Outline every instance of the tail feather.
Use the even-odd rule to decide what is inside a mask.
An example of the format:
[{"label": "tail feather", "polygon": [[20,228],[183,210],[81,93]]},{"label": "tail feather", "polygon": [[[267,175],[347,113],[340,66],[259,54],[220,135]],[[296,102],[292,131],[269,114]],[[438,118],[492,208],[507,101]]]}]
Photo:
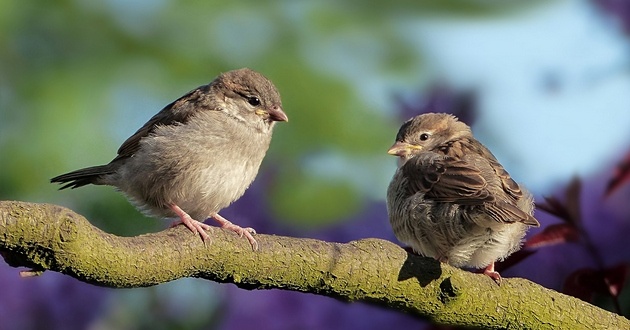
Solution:
[{"label": "tail feather", "polygon": [[60,189],[72,188],[72,189],[91,184],[100,184],[98,180],[102,178],[103,175],[114,173],[109,164],[107,165],[103,165],[90,167],[81,169],[60,175],[55,177],[51,179],[51,183],[56,183],[65,184]]}]

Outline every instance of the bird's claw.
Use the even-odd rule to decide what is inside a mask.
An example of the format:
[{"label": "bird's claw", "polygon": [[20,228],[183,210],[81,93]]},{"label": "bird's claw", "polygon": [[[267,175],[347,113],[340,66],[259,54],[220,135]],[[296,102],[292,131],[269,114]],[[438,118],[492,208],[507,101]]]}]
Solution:
[{"label": "bird's claw", "polygon": [[256,234],[256,232],[253,228],[249,227],[244,228],[234,224],[228,220],[218,214],[214,214],[213,217],[220,225],[223,228],[230,230],[234,232],[241,237],[245,236],[249,242],[252,247],[252,250],[257,251],[258,249],[258,244],[254,237],[252,236]]},{"label": "bird's claw", "polygon": [[500,286],[502,281],[502,277],[500,275],[494,268],[494,262],[493,262],[484,269],[483,274],[488,276],[491,278]]},{"label": "bird's claw", "polygon": [[211,243],[211,239],[207,232],[212,230],[211,226],[196,220],[191,217],[179,207],[175,205],[171,205],[171,209],[179,216],[180,220],[172,223],[170,227],[174,227],[178,225],[183,224],[191,231],[200,235],[205,245],[207,241]]}]

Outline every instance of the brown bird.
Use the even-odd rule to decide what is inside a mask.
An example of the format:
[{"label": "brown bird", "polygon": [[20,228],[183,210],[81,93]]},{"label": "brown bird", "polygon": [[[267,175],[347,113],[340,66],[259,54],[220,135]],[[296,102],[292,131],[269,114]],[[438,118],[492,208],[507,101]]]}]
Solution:
[{"label": "brown bird", "polygon": [[259,245],[253,237],[255,229],[239,227],[217,213],[242,196],[256,176],[270,143],[273,128],[276,121],[289,121],[283,110],[279,93],[273,83],[257,72],[246,68],[223,73],[210,83],[193,90],[165,107],[122,144],[116,157],[109,164],[85,168],[52,178],[50,182],[66,184],[61,188],[76,188],[89,184],[113,186],[122,191],[135,206],[147,215],[162,217],[175,217],[193,232],[199,234],[205,242],[210,236],[205,232],[212,228],[200,221],[213,217],[221,226],[247,238],[255,251]]},{"label": "brown bird", "polygon": [[500,283],[501,277],[494,269],[494,262],[505,258],[520,248],[527,229],[531,226],[539,226],[539,222],[532,216],[534,208],[532,196],[514,181],[489,150],[474,138],[469,127],[452,115],[446,114],[428,113],[413,118],[403,124],[398,133],[394,144],[387,152],[399,157],[399,166],[389,185],[387,193],[387,203],[389,218],[395,234],[400,241],[411,246],[416,253],[459,267],[485,268],[484,273]]}]

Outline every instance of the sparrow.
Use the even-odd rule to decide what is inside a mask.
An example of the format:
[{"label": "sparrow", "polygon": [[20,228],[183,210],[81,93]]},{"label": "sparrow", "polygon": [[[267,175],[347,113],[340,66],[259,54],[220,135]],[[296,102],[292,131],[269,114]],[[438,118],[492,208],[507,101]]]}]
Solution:
[{"label": "sparrow", "polygon": [[200,221],[210,217],[217,221],[220,226],[247,238],[253,250],[258,250],[258,244],[252,235],[256,231],[252,228],[243,228],[220,216],[218,212],[242,196],[255,178],[270,143],[275,122],[289,121],[283,110],[279,93],[272,82],[259,73],[247,68],[222,73],[208,84],[198,87],[163,108],[121,145],[115,158],[108,164],[81,169],[54,177],[50,182],[64,184],[60,189],[81,187],[89,184],[115,186],[143,213],[150,216],[165,218],[180,218],[174,225],[183,224],[194,233],[199,234],[204,243],[210,238],[206,231],[212,227]]},{"label": "sparrow", "polygon": [[470,127],[452,115],[439,113],[427,113],[410,119],[402,125],[388,154],[399,157],[398,167],[388,187],[387,194],[387,207],[390,223],[397,238],[403,243],[408,245],[417,253],[457,267],[484,268],[484,273],[500,284],[501,276],[494,268],[494,262],[502,260],[520,248],[527,229],[532,226],[539,227],[539,222],[533,217],[534,205],[532,195],[516,183],[488,149],[473,137]]}]

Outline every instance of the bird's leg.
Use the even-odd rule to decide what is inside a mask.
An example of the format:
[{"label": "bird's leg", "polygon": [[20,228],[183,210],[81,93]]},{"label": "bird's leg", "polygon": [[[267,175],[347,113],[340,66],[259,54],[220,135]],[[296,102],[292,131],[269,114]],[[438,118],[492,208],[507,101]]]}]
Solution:
[{"label": "bird's leg", "polygon": [[496,270],[495,272],[494,263],[493,261],[492,263],[485,268],[483,273],[491,278],[499,285],[501,284],[501,281],[502,279],[500,275]]},{"label": "bird's leg", "polygon": [[235,232],[241,237],[245,236],[248,240],[252,247],[254,251],[258,250],[258,244],[252,235],[257,233],[253,228],[249,227],[245,228],[239,226],[232,223],[228,220],[216,213],[211,216],[220,224],[221,227]]},{"label": "bird's leg", "polygon": [[180,219],[179,221],[172,224],[172,227],[181,224],[183,224],[190,230],[194,233],[198,233],[201,237],[204,242],[211,240],[209,235],[207,234],[206,230],[211,230],[211,226],[191,218],[189,215],[178,206],[172,203],[169,207]]}]

